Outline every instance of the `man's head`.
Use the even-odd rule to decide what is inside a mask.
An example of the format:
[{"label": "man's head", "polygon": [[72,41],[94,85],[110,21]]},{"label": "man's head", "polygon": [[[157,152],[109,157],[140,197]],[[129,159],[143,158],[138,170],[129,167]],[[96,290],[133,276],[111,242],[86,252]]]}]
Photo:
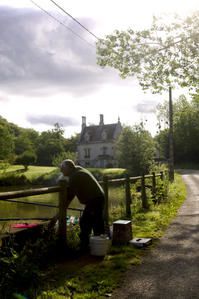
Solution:
[{"label": "man's head", "polygon": [[73,161],[69,159],[67,159],[63,161],[62,162],[60,166],[60,169],[64,176],[69,176],[75,169],[75,165]]}]

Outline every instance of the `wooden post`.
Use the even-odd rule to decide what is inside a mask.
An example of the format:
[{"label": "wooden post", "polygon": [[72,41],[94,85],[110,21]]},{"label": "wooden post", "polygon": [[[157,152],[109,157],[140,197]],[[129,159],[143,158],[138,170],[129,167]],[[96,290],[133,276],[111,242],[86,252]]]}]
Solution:
[{"label": "wooden post", "polygon": [[110,232],[109,231],[109,210],[108,195],[108,179],[105,175],[103,178],[103,188],[105,196],[105,203],[104,210],[105,226],[106,231],[109,235]]},{"label": "wooden post", "polygon": [[58,229],[59,245],[64,247],[66,245],[67,239],[66,220],[67,211],[66,213],[67,205],[67,182],[63,180],[59,180],[59,185],[61,189],[59,193],[59,211],[58,218],[59,224]]},{"label": "wooden post", "polygon": [[131,219],[132,215],[131,214],[131,198],[130,185],[130,181],[129,176],[127,173],[126,176],[125,186],[126,202],[126,215],[127,219]]},{"label": "wooden post", "polygon": [[148,207],[146,192],[145,183],[145,177],[146,176],[142,175],[141,180],[141,191],[142,207],[145,209],[149,208]]},{"label": "wooden post", "polygon": [[173,125],[173,111],[172,94],[172,89],[173,88],[169,87],[169,178],[170,182],[173,182],[174,180],[174,142]]},{"label": "wooden post", "polygon": [[156,179],[155,172],[152,172],[152,193],[154,199],[156,195]]},{"label": "wooden post", "polygon": [[163,182],[164,179],[164,174],[162,170],[160,173],[161,174],[160,177]]}]

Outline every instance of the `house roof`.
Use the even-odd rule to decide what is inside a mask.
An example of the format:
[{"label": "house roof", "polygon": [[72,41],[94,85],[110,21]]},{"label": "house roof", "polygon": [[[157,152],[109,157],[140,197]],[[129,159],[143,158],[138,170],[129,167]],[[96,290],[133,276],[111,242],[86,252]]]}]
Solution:
[{"label": "house roof", "polygon": [[[103,142],[113,141],[114,139],[114,134],[116,129],[118,125],[118,123],[114,123],[116,124],[97,125],[88,126],[84,127],[81,133],[79,143],[86,143],[101,142],[105,141]],[[106,132],[106,138],[104,141],[102,138],[102,133],[105,132]],[[89,137],[89,139],[87,142],[85,136],[86,135],[90,136]]]}]

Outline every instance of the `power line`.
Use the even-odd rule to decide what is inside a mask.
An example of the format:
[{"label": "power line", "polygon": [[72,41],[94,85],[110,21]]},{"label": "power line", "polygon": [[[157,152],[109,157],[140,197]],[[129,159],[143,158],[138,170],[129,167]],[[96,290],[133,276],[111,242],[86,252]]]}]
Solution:
[{"label": "power line", "polygon": [[35,2],[32,0],[30,0],[32,3],[45,13],[52,18],[57,22],[63,26],[68,30],[70,31],[79,38],[83,41],[85,42],[94,48],[96,47],[94,46],[86,40],[79,35],[69,27],[61,21],[51,14],[46,10],[40,6]]},{"label": "power line", "polygon": [[64,9],[58,4],[53,0],[48,0],[50,1],[55,5],[67,15],[71,18],[79,25],[90,34],[98,40],[100,40],[100,38],[98,37],[87,28],[82,24],[75,18]]}]

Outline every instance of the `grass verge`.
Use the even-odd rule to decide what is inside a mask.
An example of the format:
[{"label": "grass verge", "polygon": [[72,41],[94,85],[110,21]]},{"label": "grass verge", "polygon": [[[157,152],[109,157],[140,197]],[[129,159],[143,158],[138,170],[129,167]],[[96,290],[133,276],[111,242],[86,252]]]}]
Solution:
[{"label": "grass verge", "polygon": [[[30,289],[24,293],[28,298],[47,299],[61,298],[88,299],[103,298],[111,296],[113,289],[119,286],[126,270],[132,265],[136,265],[142,263],[142,257],[150,248],[143,250],[138,249],[128,246],[113,246],[109,254],[103,259],[92,258],[87,256],[70,260],[65,257],[60,262],[50,266],[47,270],[39,273],[41,277],[39,286],[38,284],[36,289]],[[175,216],[186,196],[186,190],[182,180],[181,176],[176,174],[174,183],[169,186],[168,197],[158,205],[151,205],[149,210],[145,211],[139,208],[134,215],[133,224],[133,232],[135,237],[149,237],[158,238],[162,236],[171,221]]]}]

